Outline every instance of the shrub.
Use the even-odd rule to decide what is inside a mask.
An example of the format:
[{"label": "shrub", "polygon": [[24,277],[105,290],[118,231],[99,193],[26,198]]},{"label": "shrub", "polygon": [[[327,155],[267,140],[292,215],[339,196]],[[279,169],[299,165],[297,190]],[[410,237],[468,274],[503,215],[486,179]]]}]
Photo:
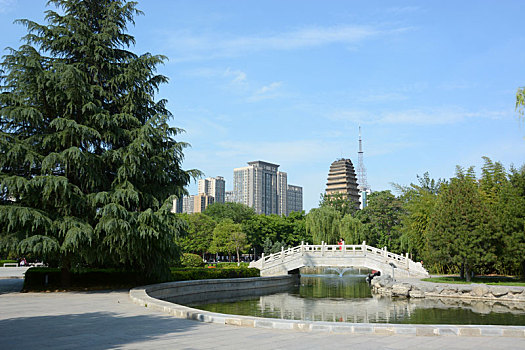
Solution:
[{"label": "shrub", "polygon": [[231,268],[236,269],[240,267],[244,268],[248,268],[249,264],[248,262],[241,262],[240,261],[239,266],[237,262],[219,262],[221,263],[217,263],[217,268]]},{"label": "shrub", "polygon": [[15,260],[7,259],[9,260],[0,260],[0,267],[3,267],[3,264],[6,263],[16,263],[19,261]]},{"label": "shrub", "polygon": [[179,268],[172,268],[172,281],[196,280],[207,279],[245,278],[250,277],[259,277],[260,273],[258,269],[251,268],[223,269],[194,268],[189,269]]},{"label": "shrub", "polygon": [[[73,270],[71,274],[71,283],[69,289],[110,289],[127,288],[156,282],[145,278],[136,272],[113,269],[83,269],[81,270]],[[55,289],[61,289],[61,271],[57,268],[33,268],[26,270],[23,291],[33,291]]]},{"label": "shrub", "polygon": [[182,258],[181,261],[182,266],[187,267],[203,267],[205,264],[201,257],[199,255],[188,253],[184,253]]}]

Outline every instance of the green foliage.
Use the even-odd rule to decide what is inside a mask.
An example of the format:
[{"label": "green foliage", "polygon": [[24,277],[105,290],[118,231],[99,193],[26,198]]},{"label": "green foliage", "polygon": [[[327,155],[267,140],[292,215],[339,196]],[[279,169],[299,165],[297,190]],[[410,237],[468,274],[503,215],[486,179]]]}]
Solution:
[{"label": "green foliage", "polygon": [[260,277],[259,269],[249,268],[202,268],[180,269],[175,269],[171,268],[171,281],[199,280],[208,279],[216,279],[237,278]]},{"label": "green foliage", "polygon": [[524,111],[523,113],[523,109],[525,106],[525,88],[521,87],[522,88],[518,88],[516,95],[516,103],[515,108],[518,113],[520,117],[523,117]]},{"label": "green foliage", "polygon": [[340,237],[344,240],[345,244],[351,245],[355,245],[362,244],[363,241],[366,241],[367,238],[365,234],[362,222],[358,219],[347,213],[340,221],[339,228],[340,233]]},{"label": "green foliage", "polygon": [[325,206],[329,206],[335,209],[339,212],[342,217],[348,214],[354,214],[359,208],[359,204],[353,200],[347,195],[343,193],[334,193],[332,194],[327,194],[321,195],[321,199],[319,205],[321,207]]},{"label": "green foliage", "polygon": [[403,212],[401,216],[401,224],[400,228],[401,234],[400,240],[401,250],[409,253],[415,261],[429,261],[430,254],[428,244],[428,229],[431,215],[433,212],[437,196],[441,188],[446,182],[440,179],[436,181],[430,178],[429,174],[425,173],[422,177],[417,176],[419,184],[412,184],[405,188],[398,186],[402,193],[401,200],[403,203]]},{"label": "green foliage", "polygon": [[485,264],[493,264],[496,260],[496,252],[498,237],[495,227],[495,218],[487,203],[483,201],[483,197],[474,178],[470,175],[470,171],[465,172],[458,168],[456,177],[452,179],[449,185],[445,186],[437,197],[437,201],[429,225],[429,245],[431,256],[436,263],[438,261],[463,269],[468,282],[474,269],[480,270]]},{"label": "green foliage", "polygon": [[178,241],[183,252],[189,252],[201,254],[208,252],[210,246],[213,238],[213,231],[217,223],[210,217],[202,213],[195,213],[193,214],[179,214],[179,217],[187,223],[187,226]]},{"label": "green foliage", "polygon": [[525,165],[518,170],[512,167],[507,181],[503,185],[497,196],[493,209],[497,215],[497,226],[501,231],[502,242],[500,242],[501,250],[498,261],[498,272],[508,274],[521,273],[522,277],[525,278],[525,180]]},{"label": "green foliage", "polygon": [[307,242],[311,241],[311,236],[307,235],[305,225],[305,217],[304,212],[293,212],[288,217],[276,215],[257,215],[242,223],[242,229],[247,235],[248,242],[255,248],[257,252],[265,252],[266,255],[272,248],[265,249],[268,240],[272,246],[274,242],[281,242],[289,246],[294,246],[299,244],[303,241]]},{"label": "green foliage", "polygon": [[306,218],[306,228],[307,234],[312,236],[313,244],[320,244],[324,242],[328,244],[335,244],[340,238],[340,225],[341,213],[331,206],[322,206],[319,208],[315,208],[310,211]]},{"label": "green foliage", "polygon": [[182,266],[187,267],[203,267],[205,264],[203,260],[199,255],[188,253],[183,253],[183,255],[181,259],[181,262]]},{"label": "green foliage", "polygon": [[18,21],[27,27],[26,43],[17,50],[11,48],[1,64],[0,91],[0,239],[3,246],[15,246],[20,254],[31,254],[59,264],[66,273],[75,265],[112,266],[137,271],[142,274],[162,278],[169,275],[168,263],[177,253],[173,238],[181,228],[181,223],[170,213],[172,196],[182,196],[185,186],[196,172],[182,170],[183,150],[187,145],[174,139],[182,130],[169,125],[171,114],[166,108],[166,100],[154,101],[154,94],[167,79],[154,71],[166,58],[147,53],[140,56],[126,50],[135,39],[126,32],[126,27],[139,12],[135,3],[118,0],[79,1],[50,0],[60,11],[48,10],[46,16],[47,26],[27,20]]},{"label": "green foliage", "polygon": [[367,244],[377,247],[386,247],[390,251],[402,254],[400,242],[400,226],[401,216],[403,212],[402,202],[394,195],[389,191],[372,192],[368,198],[368,205],[364,209],[357,212],[356,216],[363,224],[362,228]]},{"label": "green foliage", "polygon": [[210,247],[210,253],[221,253],[230,255],[235,252],[237,255],[237,261],[239,261],[239,253],[249,247],[246,237],[246,234],[242,232],[242,228],[241,224],[236,224],[230,219],[225,219],[218,224],[217,224],[213,232],[213,238]]},{"label": "green foliage", "polygon": [[222,269],[222,268],[229,269],[238,269],[239,267],[242,268],[248,268],[249,264],[248,262],[239,262],[241,263],[233,262],[220,262],[214,265],[214,267]]},{"label": "green foliage", "polygon": [[203,214],[205,214],[212,218],[217,222],[227,219],[231,220],[237,224],[243,223],[245,221],[250,219],[256,215],[254,209],[240,203],[227,202],[225,203],[214,203],[207,207]]},{"label": "green foliage", "polygon": [[7,259],[9,260],[0,260],[0,267],[3,267],[3,264],[6,263],[16,263],[19,261],[15,260]]}]

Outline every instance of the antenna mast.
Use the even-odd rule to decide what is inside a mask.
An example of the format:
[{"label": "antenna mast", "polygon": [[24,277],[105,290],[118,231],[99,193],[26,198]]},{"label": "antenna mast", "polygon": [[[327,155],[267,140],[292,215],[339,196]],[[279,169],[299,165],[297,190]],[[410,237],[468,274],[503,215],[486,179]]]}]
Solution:
[{"label": "antenna mast", "polygon": [[361,132],[361,128],[359,125],[359,141],[358,162],[357,172],[358,182],[359,185],[358,188],[361,191],[366,191],[370,189],[368,184],[367,182],[366,169],[364,165],[363,155],[362,144]]}]

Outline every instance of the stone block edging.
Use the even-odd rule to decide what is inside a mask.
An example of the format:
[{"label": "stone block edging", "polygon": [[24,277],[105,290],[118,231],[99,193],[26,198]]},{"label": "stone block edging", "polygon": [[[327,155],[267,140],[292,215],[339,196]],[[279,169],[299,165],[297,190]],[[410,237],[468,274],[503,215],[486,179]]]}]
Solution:
[{"label": "stone block edging", "polygon": [[[245,327],[286,330],[304,332],[338,333],[351,334],[403,335],[430,336],[497,336],[525,338],[525,326],[444,325],[392,324],[357,323],[329,322],[322,322],[265,318],[215,313],[196,309],[153,298],[147,294],[149,289],[155,290],[166,288],[166,283],[133,288],[129,292],[129,296],[133,303],[153,310],[162,312],[178,318],[204,322]],[[198,289],[199,283],[192,283]],[[172,285],[180,282],[169,282]]]},{"label": "stone block edging", "polygon": [[505,286],[499,286],[480,284],[453,284],[426,282],[419,279],[403,279],[399,281],[395,281],[388,275],[373,278],[371,283],[372,291],[375,294],[398,297],[423,298],[454,298],[466,300],[495,301],[520,304],[525,308],[525,287]]}]

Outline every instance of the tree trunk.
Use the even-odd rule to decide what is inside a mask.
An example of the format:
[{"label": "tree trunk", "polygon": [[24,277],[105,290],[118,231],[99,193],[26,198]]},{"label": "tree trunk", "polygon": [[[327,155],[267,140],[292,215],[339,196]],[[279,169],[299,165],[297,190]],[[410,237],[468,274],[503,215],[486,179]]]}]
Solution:
[{"label": "tree trunk", "polygon": [[464,279],[465,277],[465,265],[466,264],[462,263],[460,269],[460,279]]},{"label": "tree trunk", "polygon": [[66,288],[71,286],[71,261],[69,255],[66,255],[62,261],[61,270],[61,286]]},{"label": "tree trunk", "polygon": [[238,265],[240,262],[239,251],[238,247],[236,250],[237,260]]},{"label": "tree trunk", "polygon": [[470,268],[466,265],[465,264],[464,271],[466,279],[467,282],[471,282],[471,273]]}]

